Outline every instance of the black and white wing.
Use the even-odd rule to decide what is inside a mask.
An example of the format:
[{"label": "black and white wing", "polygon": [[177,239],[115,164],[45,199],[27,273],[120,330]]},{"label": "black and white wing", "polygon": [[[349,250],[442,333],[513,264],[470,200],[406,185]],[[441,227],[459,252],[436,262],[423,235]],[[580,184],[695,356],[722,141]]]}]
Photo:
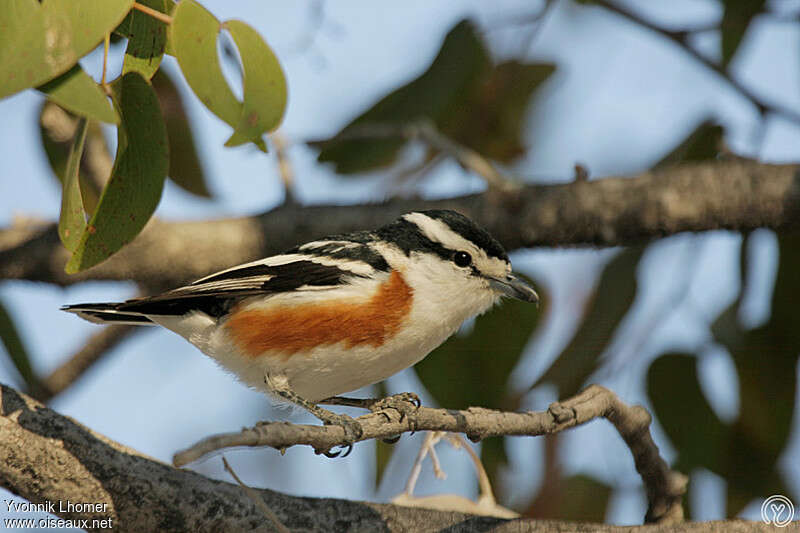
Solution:
[{"label": "black and white wing", "polygon": [[335,289],[355,279],[369,277],[379,270],[389,270],[382,257],[362,242],[324,240],[305,244],[287,253],[248,263],[215,273],[189,284],[155,296],[134,299],[119,303],[79,304],[66,306],[61,309],[77,314],[87,320],[102,323],[125,323],[143,325],[151,323],[146,315],[177,316],[198,310],[216,318],[223,316],[237,303],[248,297],[298,291]]}]

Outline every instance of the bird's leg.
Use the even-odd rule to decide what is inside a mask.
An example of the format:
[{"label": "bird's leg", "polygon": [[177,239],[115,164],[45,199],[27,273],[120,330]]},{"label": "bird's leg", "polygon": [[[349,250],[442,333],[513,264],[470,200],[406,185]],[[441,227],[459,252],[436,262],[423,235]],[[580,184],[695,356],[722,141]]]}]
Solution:
[{"label": "bird's leg", "polygon": [[[352,449],[352,445],[363,435],[363,429],[358,421],[347,415],[343,414],[338,414],[318,406],[295,393],[284,380],[272,380],[269,375],[265,375],[265,381],[271,390],[283,399],[301,407],[305,409],[319,419],[326,425],[336,425],[343,428],[345,435],[345,441],[347,445],[347,450],[341,457],[346,457]],[[329,457],[337,457],[339,453],[333,454],[329,452],[322,452]]]},{"label": "bird's leg", "polygon": [[320,401],[321,404],[346,406],[355,407],[366,409],[372,412],[380,412],[389,409],[393,409],[400,413],[401,422],[405,416],[414,412],[421,406],[421,401],[415,393],[405,392],[382,398],[369,398],[363,399],[343,397],[333,397]]},{"label": "bird's leg", "polygon": [[[389,409],[393,409],[399,413],[401,422],[409,415],[414,413],[421,405],[421,401],[415,393],[405,392],[382,398],[368,398],[364,399],[344,397],[333,397],[320,401],[321,404],[338,405],[362,408],[369,410],[374,413],[380,413],[387,418],[387,422],[391,422],[391,417],[385,412]],[[397,436],[383,439],[384,442],[392,444],[399,440],[400,436],[399,433]]]}]

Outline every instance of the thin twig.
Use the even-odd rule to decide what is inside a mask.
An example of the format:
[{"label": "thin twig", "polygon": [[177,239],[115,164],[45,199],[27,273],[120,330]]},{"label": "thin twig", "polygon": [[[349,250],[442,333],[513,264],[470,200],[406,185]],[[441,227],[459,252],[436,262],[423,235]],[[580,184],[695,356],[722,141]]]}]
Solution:
[{"label": "thin twig", "polygon": [[106,33],[104,37],[104,50],[102,71],[101,82],[101,86],[108,90],[106,87],[107,67],[107,63],[110,43],[110,33]]},{"label": "thin twig", "polygon": [[171,16],[165,14],[140,3],[134,1],[133,8],[154,18],[166,24],[171,24],[173,20]]},{"label": "thin twig", "polygon": [[451,445],[457,449],[464,449],[470,457],[474,466],[478,480],[479,488],[479,500],[485,500],[493,506],[496,505],[496,501],[489,477],[479,457],[475,451],[464,439],[462,435],[458,434],[447,434],[446,438]]},{"label": "thin twig", "polygon": [[[569,400],[552,404],[546,412],[513,413],[474,407],[459,411],[421,407],[412,413],[387,419],[389,411],[368,414],[357,418],[364,432],[358,441],[380,438],[388,438],[410,431],[442,431],[463,433],[473,441],[495,436],[535,436],[559,432],[601,417],[608,419],[615,427],[631,450],[637,470],[642,478],[649,501],[646,521],[663,523],[676,522],[683,520],[681,500],[686,490],[687,478],[682,474],[671,470],[661,457],[649,433],[650,415],[642,406],[626,406],[613,392],[594,384]],[[335,447],[347,445],[344,428],[337,426],[296,425],[285,422],[264,422],[240,432],[211,436],[172,457],[175,466],[183,466],[217,450],[238,446],[262,447],[268,446],[281,450],[299,444],[312,446],[319,454]]]},{"label": "thin twig", "polygon": [[270,136],[274,146],[278,164],[279,175],[284,186],[285,198],[285,203],[296,204],[296,197],[294,191],[294,174],[292,166],[287,153],[288,147],[288,143],[286,138],[281,132],[276,132]]},{"label": "thin twig", "polygon": [[45,402],[62,392],[76,381],[93,365],[112,349],[135,332],[143,329],[132,325],[115,325],[103,329],[89,338],[83,347],[76,352],[47,377],[41,381],[45,391],[36,398]]},{"label": "thin twig", "polygon": [[439,151],[455,159],[466,169],[473,171],[484,179],[490,187],[507,192],[518,190],[521,186],[503,174],[487,159],[477,152],[456,142],[438,131],[434,123],[424,119],[415,122],[404,124],[395,124],[379,123],[358,125],[350,128],[336,136],[334,141],[356,140],[399,137],[411,140],[420,140]]},{"label": "thin twig", "polygon": [[705,67],[716,73],[721,77],[733,88],[752,103],[762,116],[770,111],[796,123],[800,123],[800,112],[781,106],[767,103],[737,80],[733,78],[727,70],[720,64],[714,62],[705,57],[692,47],[688,41],[689,31],[674,31],[663,28],[642,18],[630,11],[607,0],[596,0],[596,4],[641,26],[657,33],[671,40],[678,45],[688,54]]},{"label": "thin twig", "polygon": [[282,523],[278,517],[266,504],[257,492],[252,488],[244,483],[238,476],[227,461],[225,457],[222,457],[223,464],[225,469],[242,488],[247,495],[255,504],[259,509],[275,526],[279,533],[290,533],[290,530]]}]

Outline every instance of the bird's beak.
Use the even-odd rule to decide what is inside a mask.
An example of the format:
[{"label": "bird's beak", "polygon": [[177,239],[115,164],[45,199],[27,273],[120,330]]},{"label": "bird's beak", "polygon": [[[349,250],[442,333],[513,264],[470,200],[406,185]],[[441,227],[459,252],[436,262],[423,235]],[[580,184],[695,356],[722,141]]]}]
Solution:
[{"label": "bird's beak", "polygon": [[508,274],[505,278],[489,278],[489,282],[492,287],[505,295],[522,301],[539,304],[539,296],[531,286],[521,279],[512,274]]}]

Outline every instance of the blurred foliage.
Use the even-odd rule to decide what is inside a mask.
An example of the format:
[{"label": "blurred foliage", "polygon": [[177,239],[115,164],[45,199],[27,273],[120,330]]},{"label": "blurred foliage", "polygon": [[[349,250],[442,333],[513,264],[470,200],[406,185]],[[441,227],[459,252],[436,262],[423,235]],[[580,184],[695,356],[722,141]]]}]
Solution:
[{"label": "blurred foliage", "polygon": [[720,26],[721,34],[721,64],[724,68],[728,66],[738,50],[747,30],[757,14],[763,12],[767,0],[721,0],[724,10]]},{"label": "blurred foliage", "polygon": [[639,246],[625,249],[613,258],[605,267],[595,290],[585,307],[584,314],[579,326],[569,343],[550,367],[535,385],[546,383],[554,384],[558,389],[560,398],[566,398],[579,392],[587,379],[598,367],[601,355],[605,352],[615,332],[632,305],[635,297],[637,288],[636,273],[644,248]]},{"label": "blurred foliage", "polygon": [[612,491],[610,487],[604,483],[584,475],[575,475],[557,480],[553,483],[543,487],[538,496],[524,514],[527,518],[544,519],[563,519],[568,516],[570,521],[604,523]]},{"label": "blurred foliage", "polygon": [[[320,149],[318,161],[333,163],[338,174],[349,174],[377,169],[392,164],[409,139],[403,136],[402,126],[425,120],[432,121],[441,133],[489,158],[508,163],[524,152],[521,137],[525,112],[535,89],[553,73],[555,65],[547,63],[524,63],[513,60],[494,65],[487,47],[470,21],[462,20],[446,36],[436,58],[421,76],[390,93],[352,121],[331,139],[310,143]],[[387,125],[397,127],[396,136],[373,135],[368,128]]]},{"label": "blurred foliage", "polygon": [[715,158],[722,149],[725,132],[724,128],[709,120],[705,120],[700,123],[685,139],[654,165],[654,169],[665,168],[679,163],[691,161],[701,161]]},{"label": "blurred foliage", "polygon": [[41,390],[41,385],[32,367],[29,355],[11,315],[7,310],[2,301],[0,301],[0,340],[10,360],[24,382],[28,390],[31,394],[35,394]]},{"label": "blurred foliage", "polygon": [[211,198],[212,194],[208,187],[206,177],[198,155],[193,133],[180,93],[169,75],[163,70],[158,70],[152,78],[151,82],[158,99],[165,123],[170,152],[168,176],[175,183],[188,192],[201,197]]},{"label": "blurred foliage", "polygon": [[[697,354],[664,354],[652,364],[648,374],[648,392],[657,417],[678,452],[677,468],[689,472],[697,468],[706,468],[727,481],[727,513],[733,517],[755,498],[766,497],[774,493],[788,493],[776,463],[787,444],[795,408],[797,363],[800,352],[800,333],[791,295],[800,293],[800,234],[779,235],[780,259],[769,321],[762,326],[747,330],[738,319],[740,299],[719,315],[712,325],[713,338],[731,355],[738,376],[740,409],[737,419],[731,424],[721,421],[708,403],[699,385],[696,369]],[[743,292],[748,280],[745,275],[742,280]]]}]

